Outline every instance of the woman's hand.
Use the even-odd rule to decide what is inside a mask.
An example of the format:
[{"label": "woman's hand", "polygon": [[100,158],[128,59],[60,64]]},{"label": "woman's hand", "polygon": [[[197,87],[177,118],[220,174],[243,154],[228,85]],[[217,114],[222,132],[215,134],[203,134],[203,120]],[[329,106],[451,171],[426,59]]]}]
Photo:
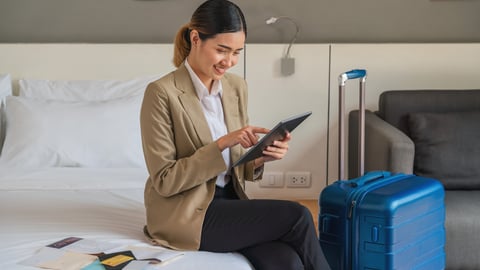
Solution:
[{"label": "woman's hand", "polygon": [[264,162],[267,162],[275,160],[279,160],[283,158],[286,154],[288,151],[288,142],[289,142],[291,138],[291,134],[287,133],[282,141],[275,141],[274,140],[273,145],[267,147],[263,152],[263,158],[262,156]]},{"label": "woman's hand", "polygon": [[257,143],[259,136],[256,134],[265,134],[269,132],[269,130],[265,128],[253,126],[246,126],[240,129],[229,133],[219,138],[216,142],[220,150],[223,151],[224,149],[232,147],[238,144],[240,144],[243,148],[247,148],[252,146]]},{"label": "woman's hand", "polygon": [[291,137],[290,133],[287,133],[284,139],[280,141],[275,141],[274,140],[273,145],[267,147],[263,152],[263,156],[254,160],[254,167],[257,168],[261,166],[266,162],[268,162],[281,159],[285,156],[288,151],[288,143],[291,139]]}]

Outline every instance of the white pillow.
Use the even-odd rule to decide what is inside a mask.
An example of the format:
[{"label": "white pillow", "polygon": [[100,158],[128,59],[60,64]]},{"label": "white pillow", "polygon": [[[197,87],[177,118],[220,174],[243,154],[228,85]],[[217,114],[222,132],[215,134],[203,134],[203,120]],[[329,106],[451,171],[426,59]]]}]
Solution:
[{"label": "white pillow", "polygon": [[74,167],[112,168],[117,167],[145,167],[140,134],[139,114],[143,95],[138,95],[114,100],[94,102],[70,102],[50,100],[27,99],[22,97],[11,96],[6,99],[7,132],[3,152],[0,158],[0,167],[11,167],[34,168],[74,166]]},{"label": "white pillow", "polygon": [[49,100],[80,101],[100,101],[138,95],[144,93],[148,83],[160,78],[159,74],[154,76],[144,77],[127,80],[51,80],[29,79],[23,79],[19,80],[19,96],[30,98]]},{"label": "white pillow", "polygon": [[0,74],[0,153],[1,153],[5,136],[5,98],[8,96],[12,95],[12,86],[11,79],[9,74]]},{"label": "white pillow", "polygon": [[12,87],[11,78],[9,74],[0,74],[0,98],[3,102],[6,96],[8,96],[12,95]]}]

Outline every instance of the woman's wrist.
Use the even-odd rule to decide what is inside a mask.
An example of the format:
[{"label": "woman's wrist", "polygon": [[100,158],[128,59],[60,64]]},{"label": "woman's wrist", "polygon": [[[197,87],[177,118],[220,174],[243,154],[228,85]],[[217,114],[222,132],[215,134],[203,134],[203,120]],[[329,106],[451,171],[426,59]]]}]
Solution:
[{"label": "woman's wrist", "polygon": [[224,141],[223,137],[219,137],[221,138],[217,139],[216,143],[218,147],[220,150],[221,151],[225,150],[228,147]]}]

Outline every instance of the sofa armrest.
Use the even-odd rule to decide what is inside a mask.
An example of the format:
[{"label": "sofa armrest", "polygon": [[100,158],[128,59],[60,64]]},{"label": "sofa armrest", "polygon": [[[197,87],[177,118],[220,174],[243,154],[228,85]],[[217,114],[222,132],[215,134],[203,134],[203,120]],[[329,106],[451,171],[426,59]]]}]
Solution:
[{"label": "sofa armrest", "polygon": [[[384,170],[394,172],[401,172],[409,174],[413,172],[415,147],[413,142],[408,136],[398,129],[388,123],[371,111],[366,111],[365,116],[365,171]],[[349,121],[349,178],[358,177],[358,111],[351,111]]]}]

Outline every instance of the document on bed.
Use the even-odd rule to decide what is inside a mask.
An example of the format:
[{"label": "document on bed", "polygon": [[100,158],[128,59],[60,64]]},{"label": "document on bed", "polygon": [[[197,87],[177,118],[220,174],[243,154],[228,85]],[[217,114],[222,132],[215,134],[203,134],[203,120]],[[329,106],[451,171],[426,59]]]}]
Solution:
[{"label": "document on bed", "polygon": [[112,243],[104,241],[99,241],[90,239],[86,239],[77,237],[69,237],[48,245],[46,247],[50,247],[78,253],[91,254],[98,254],[106,252],[113,249],[117,247],[117,244]]},{"label": "document on bed", "polygon": [[165,261],[173,259],[183,255],[183,252],[168,249],[159,247],[144,247],[134,246],[130,246],[126,248],[128,249],[127,250],[133,251],[132,252],[137,260],[151,260],[159,262],[165,262]]},{"label": "document on bed", "polygon": [[67,251],[55,248],[47,247],[42,247],[36,254],[29,258],[25,260],[20,262],[19,264],[29,266],[58,270],[77,270],[82,268],[94,262],[98,257],[91,255],[72,252]]},{"label": "document on bed", "polygon": [[[116,244],[104,241],[100,241],[75,237],[68,237],[42,247],[38,252],[28,259],[18,262],[22,265],[38,267],[57,270],[68,270],[72,269],[93,270],[103,269],[112,270],[120,269],[137,270],[142,270],[149,269],[149,265],[157,265],[175,259],[185,254],[181,252],[160,247],[144,246],[137,246],[131,245],[124,247],[120,247]],[[119,247],[123,250],[118,251]],[[114,250],[118,250],[115,252],[110,252]]]}]

